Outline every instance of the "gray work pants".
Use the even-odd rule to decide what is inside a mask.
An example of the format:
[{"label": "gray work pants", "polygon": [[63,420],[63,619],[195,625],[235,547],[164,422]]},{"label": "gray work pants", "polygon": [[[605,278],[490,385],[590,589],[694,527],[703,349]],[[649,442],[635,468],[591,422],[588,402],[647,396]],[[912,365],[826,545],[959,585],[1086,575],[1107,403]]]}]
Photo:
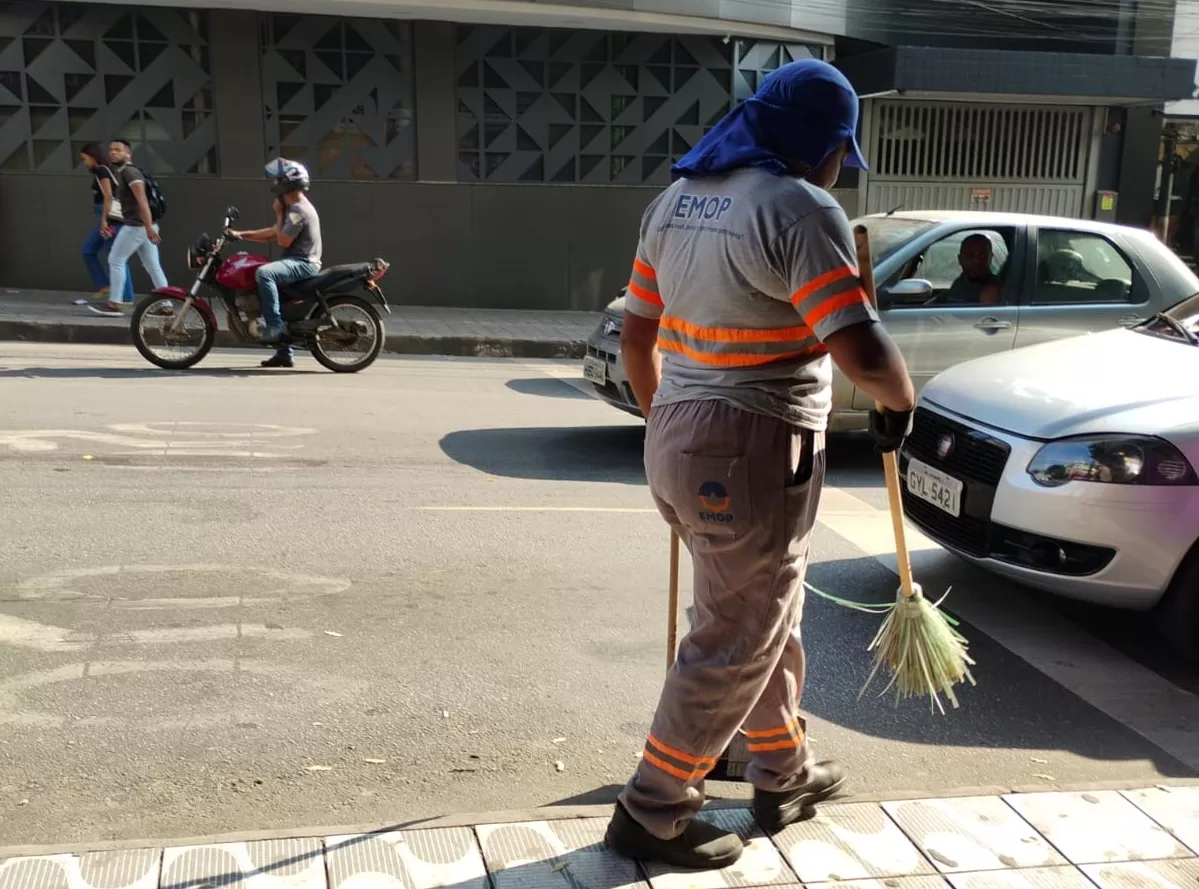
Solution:
[{"label": "gray work pants", "polygon": [[804,573],[825,470],[824,436],[714,400],[669,404],[652,409],[647,424],[645,463],[650,489],[660,511],[690,551],[694,567],[694,616],[664,686],[642,759],[620,798],[630,815],[651,833],[667,840],[680,834],[704,803],[704,778],[738,731],[744,731],[752,758],[746,778],[762,791],[788,791],[808,782],[812,762],[799,709],[806,661],[800,635]]}]

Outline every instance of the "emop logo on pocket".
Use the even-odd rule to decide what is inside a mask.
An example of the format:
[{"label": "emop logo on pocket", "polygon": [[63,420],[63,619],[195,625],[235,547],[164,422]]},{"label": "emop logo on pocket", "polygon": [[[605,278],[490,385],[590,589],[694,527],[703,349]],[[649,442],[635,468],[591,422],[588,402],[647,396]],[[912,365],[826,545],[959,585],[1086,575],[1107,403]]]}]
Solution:
[{"label": "emop logo on pocket", "polygon": [[729,512],[731,504],[731,499],[723,485],[717,482],[711,481],[702,484],[699,489],[698,496],[701,508],[700,517],[701,521],[710,522],[716,522],[724,524],[732,521],[733,517]]}]

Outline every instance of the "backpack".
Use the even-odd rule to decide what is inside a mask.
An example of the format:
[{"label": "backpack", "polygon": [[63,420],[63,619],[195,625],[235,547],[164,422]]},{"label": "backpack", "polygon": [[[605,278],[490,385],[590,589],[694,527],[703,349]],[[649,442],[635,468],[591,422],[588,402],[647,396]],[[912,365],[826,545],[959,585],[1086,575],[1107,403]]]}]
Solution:
[{"label": "backpack", "polygon": [[164,217],[167,209],[165,197],[155,178],[151,174],[141,171],[145,184],[146,197],[153,221],[157,221]]}]

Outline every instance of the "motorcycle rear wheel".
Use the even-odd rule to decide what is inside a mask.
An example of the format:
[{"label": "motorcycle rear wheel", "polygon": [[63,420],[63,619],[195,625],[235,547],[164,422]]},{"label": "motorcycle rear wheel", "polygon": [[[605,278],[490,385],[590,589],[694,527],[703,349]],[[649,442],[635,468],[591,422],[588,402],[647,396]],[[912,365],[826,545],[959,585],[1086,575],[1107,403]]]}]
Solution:
[{"label": "motorcycle rear wheel", "polygon": [[342,373],[355,373],[365,369],[375,362],[382,350],[386,335],[383,321],[376,308],[365,300],[356,296],[339,296],[328,300],[332,322],[359,323],[368,329],[366,333],[360,333],[352,342],[356,346],[366,337],[370,337],[369,344],[364,346],[361,357],[351,361],[339,360],[328,349],[335,345],[334,339],[344,339],[349,342],[347,335],[331,331],[317,331],[310,346],[313,357],[323,366],[332,371]]},{"label": "motorcycle rear wheel", "polygon": [[[167,370],[180,370],[190,368],[202,360],[215,345],[217,331],[215,321],[193,304],[181,321],[188,327],[184,331],[172,333],[168,330],[185,301],[181,296],[154,294],[140,301],[131,315],[131,331],[134,344],[141,355],[152,364]],[[175,343],[187,342],[184,353],[177,357],[167,357],[154,350],[172,348]],[[156,339],[163,341],[163,345],[156,347],[147,341],[147,321],[160,321],[156,328]],[[193,320],[198,318],[203,328],[192,332]]]}]

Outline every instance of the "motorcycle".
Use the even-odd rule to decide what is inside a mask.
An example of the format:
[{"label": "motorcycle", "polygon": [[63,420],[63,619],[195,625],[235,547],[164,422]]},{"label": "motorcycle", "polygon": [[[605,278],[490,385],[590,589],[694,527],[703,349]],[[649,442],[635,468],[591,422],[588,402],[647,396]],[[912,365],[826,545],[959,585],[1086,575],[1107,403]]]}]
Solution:
[{"label": "motorcycle", "polygon": [[[214,346],[219,327],[215,311],[209,301],[199,295],[203,285],[212,289],[224,307],[230,332],[242,343],[258,345],[263,327],[255,274],[269,259],[242,251],[223,259],[222,250],[238,238],[229,229],[239,215],[237,207],[227,207],[220,235],[213,241],[205,232],[187,252],[188,267],[199,270],[190,290],[177,287],[160,288],[138,304],[131,316],[133,341],[142,357],[163,369],[186,369],[200,362]],[[384,259],[377,258],[370,262],[325,267],[315,276],[280,288],[281,313],[287,329],[282,343],[305,349],[324,367],[335,372],[354,373],[373,364],[383,348],[386,332],[376,304],[390,315],[390,308],[378,283],[390,266]]]}]

